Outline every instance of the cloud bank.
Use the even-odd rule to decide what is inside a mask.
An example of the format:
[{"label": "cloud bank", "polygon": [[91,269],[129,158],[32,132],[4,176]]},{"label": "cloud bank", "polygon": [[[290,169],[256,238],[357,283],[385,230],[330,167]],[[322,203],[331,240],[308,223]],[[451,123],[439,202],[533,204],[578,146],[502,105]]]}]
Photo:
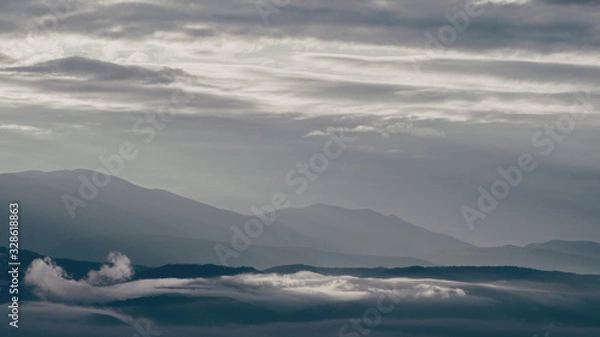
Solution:
[{"label": "cloud bank", "polygon": [[214,278],[174,279],[151,279],[126,282],[133,274],[130,261],[125,255],[114,252],[109,255],[110,265],[104,265],[99,271],[92,271],[83,279],[75,280],[68,277],[67,273],[50,258],[38,259],[34,260],[26,272],[25,281],[39,297],[48,301],[64,303],[103,303],[163,295],[181,295],[193,297],[209,297],[214,296],[232,298],[243,302],[258,303],[265,305],[278,305],[282,303],[294,307],[301,305],[313,305],[317,302],[340,302],[364,300],[382,295],[399,298],[446,298],[467,296],[466,291],[458,287],[456,282],[398,278],[378,279],[347,276],[333,277],[310,272],[300,272],[293,274],[246,274]]}]

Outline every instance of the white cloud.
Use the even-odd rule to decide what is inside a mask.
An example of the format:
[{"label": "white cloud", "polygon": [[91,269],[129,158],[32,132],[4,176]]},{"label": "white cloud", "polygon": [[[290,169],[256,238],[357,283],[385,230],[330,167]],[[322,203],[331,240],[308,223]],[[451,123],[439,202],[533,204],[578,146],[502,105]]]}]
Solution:
[{"label": "white cloud", "polygon": [[110,264],[102,266],[100,270],[96,271],[92,270],[88,274],[84,279],[78,281],[71,278],[62,267],[58,266],[51,258],[37,259],[33,261],[26,272],[25,279],[25,283],[34,287],[34,293],[44,299],[51,300],[58,300],[68,298],[71,294],[75,294],[74,301],[92,301],[102,293],[101,288],[96,288],[95,285],[102,285],[125,281],[129,279],[133,276],[133,270],[129,258],[121,253],[115,252],[111,252],[108,257]]},{"label": "white cloud", "polygon": [[410,123],[397,122],[389,125],[360,125],[353,127],[329,127],[324,131],[316,130],[308,133],[303,137],[327,136],[342,131],[346,133],[377,133],[386,138],[390,137],[391,135],[404,134],[421,137],[445,137],[445,134],[441,131],[428,127],[418,127]]},{"label": "white cloud", "polygon": [[[49,258],[35,260],[27,270],[25,280],[26,284],[33,287],[35,294],[48,301],[70,303],[103,303],[113,301],[160,295],[212,296],[227,297],[241,301],[261,303],[265,305],[285,303],[296,306],[324,301],[328,302],[360,300],[379,296],[383,294],[400,298],[447,298],[457,296],[461,297],[467,295],[466,291],[458,287],[458,283],[439,280],[431,280],[400,278],[379,279],[375,278],[362,278],[350,276],[328,276],[306,271],[288,275],[272,274],[245,274],[208,279],[204,278],[184,279],[148,279],[110,285],[96,286],[89,281],[96,276],[77,281],[69,278],[65,271]],[[92,275],[101,274],[105,277],[123,279],[125,268],[115,268],[116,265],[127,266],[129,261],[122,255],[113,255],[113,272],[103,268]]]},{"label": "white cloud", "polygon": [[38,137],[48,136],[52,134],[52,130],[25,125],[8,124],[4,125],[0,125],[0,131],[4,131],[15,132],[29,135],[33,136]]},{"label": "white cloud", "polygon": [[133,270],[130,259],[124,254],[117,252],[111,252],[108,257],[110,265],[103,265],[99,271],[89,271],[86,281],[94,285],[100,285],[121,282],[129,280],[133,275]]}]

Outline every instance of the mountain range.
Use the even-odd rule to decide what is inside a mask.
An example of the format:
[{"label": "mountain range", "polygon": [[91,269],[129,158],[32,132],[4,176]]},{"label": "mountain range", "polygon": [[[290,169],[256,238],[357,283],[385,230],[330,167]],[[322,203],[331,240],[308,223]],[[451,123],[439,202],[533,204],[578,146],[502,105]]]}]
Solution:
[{"label": "mountain range", "polygon": [[[166,191],[140,187],[114,176],[88,200],[81,198],[82,181],[93,182],[93,170],[65,170],[51,172],[31,171],[16,173],[0,174],[0,202],[5,205],[14,201],[20,202],[21,216],[20,243],[22,248],[61,258],[71,258],[93,261],[104,261],[109,251],[118,251],[128,255],[135,264],[151,266],[170,264],[222,264],[215,251],[216,244],[234,250],[232,239],[235,235],[234,227],[241,229],[253,217],[207,205]],[[554,241],[530,244],[526,246],[477,247],[445,234],[435,233],[405,221],[395,215],[384,215],[368,209],[352,210],[334,206],[318,204],[303,208],[286,208],[277,212],[276,220],[255,237],[246,237],[250,244],[227,261],[228,266],[248,266],[262,269],[280,265],[301,264],[324,267],[396,267],[445,265],[468,266],[513,266],[589,274],[600,274],[600,244],[586,241]],[[82,206],[76,208],[74,218],[65,205],[65,196],[78,199]],[[7,219],[9,210],[3,206],[0,216]]]}]

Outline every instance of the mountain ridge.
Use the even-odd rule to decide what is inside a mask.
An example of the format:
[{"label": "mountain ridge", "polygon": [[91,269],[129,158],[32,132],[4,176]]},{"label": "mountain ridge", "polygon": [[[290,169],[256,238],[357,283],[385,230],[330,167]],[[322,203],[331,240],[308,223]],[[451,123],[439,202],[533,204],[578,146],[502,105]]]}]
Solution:
[{"label": "mountain ridge", "polygon": [[[113,176],[111,180],[85,208],[79,208],[77,218],[70,218],[61,197],[67,193],[77,197],[81,176],[88,178],[95,171],[76,169],[45,172],[33,171],[0,174],[0,201],[5,203],[19,200],[22,204],[23,229],[21,235],[23,247],[59,257],[81,257],[101,262],[109,250],[121,250],[144,264],[155,265],[173,263],[218,263],[214,245],[221,244],[229,247],[234,236],[233,227],[244,230],[244,224],[254,217],[222,209],[190,199],[162,189],[149,189]],[[461,266],[510,265],[538,269],[600,274],[600,244],[593,242],[572,242],[556,240],[523,246],[477,247],[448,235],[434,232],[406,221],[394,214],[385,215],[369,209],[347,209],[340,206],[315,204],[302,208],[288,208],[278,211],[278,218],[257,237],[246,237],[250,245],[230,262],[235,266],[249,265],[261,268],[298,263],[330,267],[400,267],[410,265],[454,265]],[[1,209],[0,216],[8,216],[7,210]]]}]

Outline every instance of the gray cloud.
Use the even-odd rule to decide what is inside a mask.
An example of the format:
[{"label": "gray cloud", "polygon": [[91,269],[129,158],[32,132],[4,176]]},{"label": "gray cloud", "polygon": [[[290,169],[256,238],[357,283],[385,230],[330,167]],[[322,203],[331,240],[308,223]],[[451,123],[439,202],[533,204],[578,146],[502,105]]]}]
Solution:
[{"label": "gray cloud", "polygon": [[600,1],[596,0],[541,0],[545,2],[549,4],[560,5],[600,5]]},{"label": "gray cloud", "polygon": [[164,68],[160,70],[156,71],[137,66],[126,66],[75,56],[63,59],[48,61],[39,64],[28,66],[14,67],[4,68],[7,71],[42,74],[56,74],[76,76],[89,80],[108,81],[121,81],[125,80],[141,82],[145,84],[167,84],[172,83],[179,79],[191,78],[191,76],[180,69]]},{"label": "gray cloud", "polygon": [[[273,27],[263,27],[254,2],[237,0],[224,6],[221,1],[211,0],[201,4],[181,0],[166,4],[159,1],[137,2],[117,1],[101,5],[96,2],[82,2],[74,1],[68,13],[60,23],[60,30],[113,39],[130,39],[147,38],[159,32],[171,31],[184,33],[188,38],[201,39],[212,36],[217,32],[248,37],[268,36],[277,37],[290,36],[297,37],[310,36],[325,40],[351,41],[369,44],[396,44],[421,46],[426,43],[424,31],[434,31],[448,23],[442,13],[447,9],[457,11],[463,9],[467,1],[436,3],[413,1],[364,2],[355,0],[342,2],[333,0],[293,2],[271,18]],[[494,49],[515,46],[545,50],[552,44],[561,44],[579,49],[582,45],[598,46],[598,39],[594,33],[598,24],[592,13],[587,13],[583,5],[596,4],[596,1],[583,0],[575,1],[558,1],[550,0],[545,2],[531,2],[526,6],[512,6],[509,1],[485,4],[485,15],[473,19],[467,35],[454,48]],[[18,31],[20,18],[48,14],[49,10],[33,2],[25,2],[19,6],[9,6],[2,22],[8,27],[4,32]],[[567,22],[564,17],[577,13],[577,22]],[[552,4],[577,4],[578,6],[557,7]],[[198,28],[185,26],[204,25],[210,27]]]}]

